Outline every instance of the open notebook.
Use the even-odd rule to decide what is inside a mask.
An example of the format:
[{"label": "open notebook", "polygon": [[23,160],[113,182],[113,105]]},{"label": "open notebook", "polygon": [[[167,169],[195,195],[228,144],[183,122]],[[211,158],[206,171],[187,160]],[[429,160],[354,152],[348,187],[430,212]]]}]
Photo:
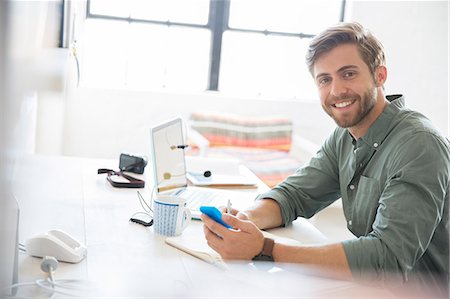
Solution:
[{"label": "open notebook", "polygon": [[[165,239],[166,243],[184,252],[202,260],[208,263],[213,264],[219,266],[226,267],[226,264],[218,253],[208,246],[207,242],[202,231],[198,230],[191,230],[188,228],[182,235],[174,237],[169,237]],[[302,245],[299,241],[292,239],[277,236],[268,232],[263,231],[264,236],[274,239],[278,243],[290,245]]]},{"label": "open notebook", "polygon": [[[241,168],[240,161],[236,159],[230,159],[210,158],[190,156],[185,156],[187,172],[186,176],[194,185],[199,186],[222,187],[230,187],[234,188],[238,187],[247,188],[256,188],[258,183],[256,177],[253,175],[251,176],[242,172]],[[205,172],[209,172],[209,176],[204,175]]]}]

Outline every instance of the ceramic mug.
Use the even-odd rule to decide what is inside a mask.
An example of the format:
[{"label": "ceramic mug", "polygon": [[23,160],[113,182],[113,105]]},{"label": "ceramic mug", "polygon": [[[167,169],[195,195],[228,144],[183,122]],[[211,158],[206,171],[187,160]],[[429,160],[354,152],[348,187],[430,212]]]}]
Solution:
[{"label": "ceramic mug", "polygon": [[169,236],[177,236],[181,234],[191,221],[191,214],[190,210],[186,206],[186,199],[180,197],[167,195],[160,195],[153,201],[154,219],[154,231],[160,235]]}]

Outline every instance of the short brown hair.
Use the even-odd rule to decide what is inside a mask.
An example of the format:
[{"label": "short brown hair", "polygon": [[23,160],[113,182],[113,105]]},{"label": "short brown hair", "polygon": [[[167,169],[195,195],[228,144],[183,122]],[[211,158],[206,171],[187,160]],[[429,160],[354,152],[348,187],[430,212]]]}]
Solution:
[{"label": "short brown hair", "polygon": [[376,68],[382,65],[385,65],[385,56],[383,47],[380,41],[369,31],[360,24],[355,22],[350,23],[339,23],[327,29],[314,37],[309,46],[306,57],[306,63],[311,74],[313,74],[313,68],[316,61],[321,55],[330,51],[340,44],[356,44],[362,59],[366,63],[373,74],[375,73]]}]

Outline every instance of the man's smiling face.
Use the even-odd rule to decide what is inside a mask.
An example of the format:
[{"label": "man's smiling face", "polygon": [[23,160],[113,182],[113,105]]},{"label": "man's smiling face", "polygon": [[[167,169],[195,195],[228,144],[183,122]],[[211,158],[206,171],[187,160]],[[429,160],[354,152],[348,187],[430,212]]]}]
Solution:
[{"label": "man's smiling face", "polygon": [[357,127],[366,117],[371,112],[377,101],[377,86],[374,78],[369,68],[362,59],[355,44],[343,44],[336,47],[330,51],[321,55],[314,64],[314,79],[319,91],[320,100],[324,111],[332,117],[338,126],[345,128]]}]

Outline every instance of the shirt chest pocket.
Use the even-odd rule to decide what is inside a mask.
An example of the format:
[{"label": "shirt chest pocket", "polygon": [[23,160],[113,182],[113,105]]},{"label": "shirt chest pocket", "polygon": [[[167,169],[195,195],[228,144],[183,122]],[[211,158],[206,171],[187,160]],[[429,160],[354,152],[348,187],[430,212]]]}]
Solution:
[{"label": "shirt chest pocket", "polygon": [[352,215],[353,215],[352,224],[351,230],[355,235],[360,236],[368,234],[372,229],[372,225],[374,221],[376,214],[378,206],[380,195],[380,185],[378,180],[369,177],[361,176],[358,185],[353,204]]}]

